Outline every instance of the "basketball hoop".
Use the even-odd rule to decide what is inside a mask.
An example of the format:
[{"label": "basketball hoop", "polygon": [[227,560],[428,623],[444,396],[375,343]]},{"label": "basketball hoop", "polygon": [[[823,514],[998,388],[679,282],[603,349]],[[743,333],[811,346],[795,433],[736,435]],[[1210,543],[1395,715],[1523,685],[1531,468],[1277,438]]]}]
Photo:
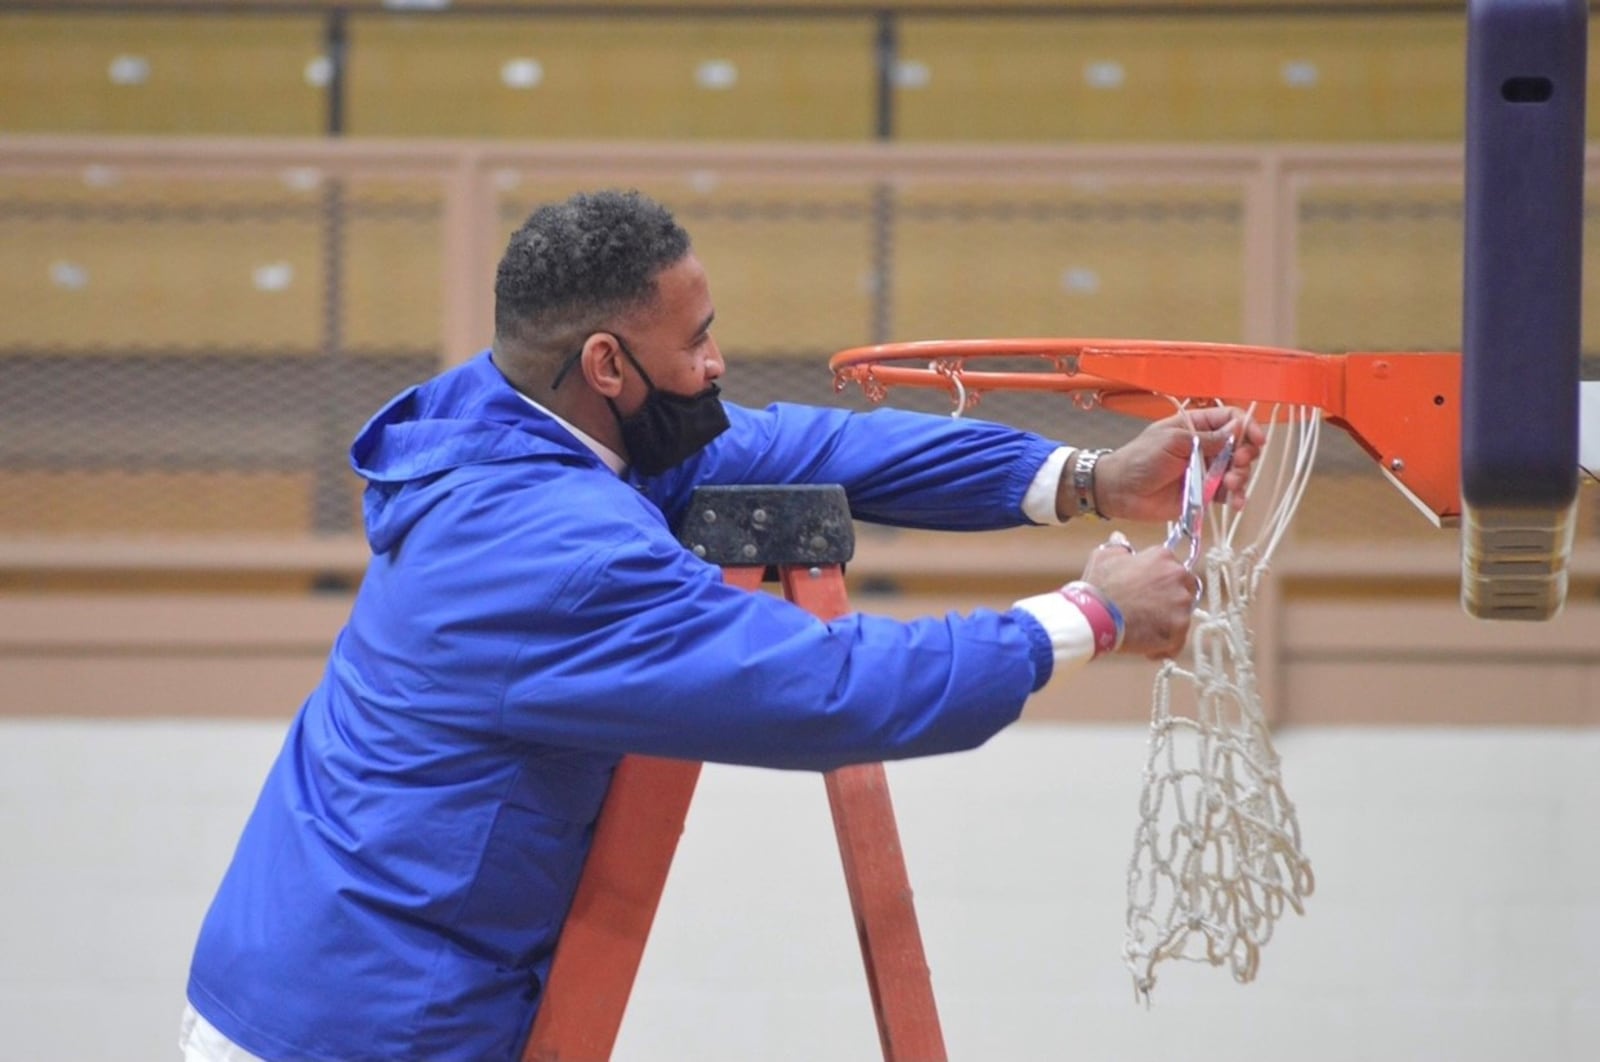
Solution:
[{"label": "basketball hoop", "polygon": [[881,402],[895,385],[941,390],[951,394],[956,416],[979,408],[984,394],[994,391],[1040,391],[1067,394],[1081,410],[1098,408],[1151,419],[1170,415],[1177,406],[1218,403],[1257,408],[1256,419],[1265,420],[1270,409],[1313,408],[1346,431],[1376,461],[1384,474],[1438,526],[1454,525],[1460,517],[1460,355],[1453,352],[1319,354],[1269,346],[1155,340],[1022,338],[918,341],[846,349],[829,359],[837,391],[855,382],[871,402]]},{"label": "basketball hoop", "polygon": [[1315,885],[1293,805],[1287,797],[1256,677],[1248,610],[1308,483],[1323,419],[1341,424],[1399,487],[1440,524],[1459,515],[1459,356],[1452,354],[1317,354],[1271,347],[1114,339],[1007,339],[899,343],[846,350],[830,359],[837,389],[856,382],[872,402],[882,401],[894,385],[949,391],[958,416],[971,411],[988,391],[1043,391],[1067,394],[1080,409],[1102,408],[1152,419],[1212,403],[1238,406],[1263,425],[1267,440],[1250,478],[1244,509],[1206,506],[1204,547],[1188,560],[1203,572],[1203,589],[1183,656],[1161,664],[1153,683],[1152,725],[1132,857],[1128,868],[1125,957],[1138,997],[1148,1002],[1158,962],[1177,958],[1227,966],[1240,983],[1255,978],[1262,948],[1285,911],[1301,912]]}]

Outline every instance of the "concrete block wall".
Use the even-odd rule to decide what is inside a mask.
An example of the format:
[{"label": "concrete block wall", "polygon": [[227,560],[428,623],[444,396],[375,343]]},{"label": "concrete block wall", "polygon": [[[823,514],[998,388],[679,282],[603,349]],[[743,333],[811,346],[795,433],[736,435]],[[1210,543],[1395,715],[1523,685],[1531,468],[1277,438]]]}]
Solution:
[{"label": "concrete block wall", "polygon": [[[1162,966],[1152,1008],[1136,1006],[1121,958],[1124,873],[1132,845],[1145,727],[1024,723],[974,753],[890,766],[890,778],[951,1058],[959,1060],[1393,1060],[1578,1062],[1600,1052],[1600,842],[1590,811],[1600,805],[1600,731],[1550,728],[1295,728],[1278,735],[1284,770],[1319,881],[1305,917],[1288,917],[1264,952],[1258,981],[1243,987],[1209,966]],[[284,728],[281,720],[16,720],[0,726],[0,1062],[49,1058],[171,1062],[192,937]],[[822,786],[817,777],[710,766],[704,775],[615,1057],[621,1062],[876,1059],[878,1049]]]}]

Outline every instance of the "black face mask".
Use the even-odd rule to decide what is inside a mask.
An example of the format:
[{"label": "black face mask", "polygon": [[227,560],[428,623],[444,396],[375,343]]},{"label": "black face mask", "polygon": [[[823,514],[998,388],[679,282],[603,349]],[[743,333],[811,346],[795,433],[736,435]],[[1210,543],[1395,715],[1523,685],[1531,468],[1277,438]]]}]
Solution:
[{"label": "black face mask", "polygon": [[[641,476],[654,476],[677,466],[697,453],[729,427],[729,421],[719,399],[720,389],[715,383],[693,395],[681,395],[658,389],[621,337],[611,332],[622,351],[650,389],[638,411],[624,418],[609,397],[607,402],[616,418],[632,468]],[[556,378],[553,387],[558,387],[574,360]]]}]

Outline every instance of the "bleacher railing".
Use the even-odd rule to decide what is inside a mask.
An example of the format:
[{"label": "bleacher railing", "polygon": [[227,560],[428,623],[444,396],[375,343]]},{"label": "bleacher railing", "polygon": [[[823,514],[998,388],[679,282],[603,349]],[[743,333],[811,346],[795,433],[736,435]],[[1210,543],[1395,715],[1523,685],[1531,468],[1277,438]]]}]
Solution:
[{"label": "bleacher railing", "polygon": [[[1425,145],[1250,147],[952,147],[925,145],[509,144],[447,141],[0,137],[0,482],[0,565],[99,563],[136,569],[254,557],[245,567],[360,569],[358,485],[343,457],[356,428],[393,392],[485,347],[491,333],[493,268],[507,235],[535,203],[597,185],[642,187],[680,213],[711,273],[732,399],[754,405],[780,398],[860,406],[859,395],[834,395],[824,362],[834,349],[892,339],[1091,334],[1258,343],[1316,349],[1455,349],[1459,341],[1460,147]],[[1297,532],[1337,544],[1424,539],[1432,532],[1356,453],[1332,444],[1323,457],[1329,488],[1310,497]],[[1044,396],[992,397],[982,414],[1092,444],[1126,432]]]}]

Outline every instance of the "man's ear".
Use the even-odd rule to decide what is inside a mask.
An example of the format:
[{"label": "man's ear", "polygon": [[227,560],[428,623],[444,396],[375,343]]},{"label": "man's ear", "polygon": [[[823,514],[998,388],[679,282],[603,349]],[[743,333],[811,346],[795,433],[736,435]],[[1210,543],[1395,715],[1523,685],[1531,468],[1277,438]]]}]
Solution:
[{"label": "man's ear", "polygon": [[614,338],[606,333],[593,333],[585,340],[580,359],[581,370],[591,389],[602,396],[613,399],[620,395],[623,387],[622,358],[620,348]]}]

